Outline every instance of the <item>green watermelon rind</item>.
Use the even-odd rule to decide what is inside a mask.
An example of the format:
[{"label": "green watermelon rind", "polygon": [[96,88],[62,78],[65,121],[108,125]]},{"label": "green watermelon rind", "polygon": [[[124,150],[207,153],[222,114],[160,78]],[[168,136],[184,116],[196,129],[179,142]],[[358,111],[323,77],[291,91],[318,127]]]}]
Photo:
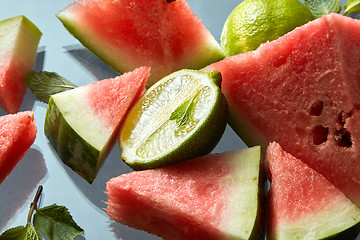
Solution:
[{"label": "green watermelon rind", "polygon": [[[105,158],[101,151],[90,144],[77,133],[68,123],[54,101],[52,97],[50,97],[46,114],[44,128],[44,132],[49,141],[58,154],[61,161],[77,173],[88,182],[92,183],[96,176],[102,163]],[[76,151],[76,155],[74,155],[74,150]],[[77,156],[76,160],[73,156]]]},{"label": "green watermelon rind", "polygon": [[[336,207],[328,209],[326,213],[322,212],[322,215],[318,216],[319,220],[314,219],[314,217],[311,218],[302,222],[293,223],[294,226],[285,227],[285,226],[278,231],[281,235],[280,239],[281,238],[308,239],[337,240],[349,239],[356,239],[360,232],[360,210],[346,198],[346,202],[343,208],[335,210]],[[268,239],[279,239],[271,234],[268,237]],[[340,223],[338,229],[334,229],[335,223]],[[327,225],[321,220],[326,220],[329,225]],[[343,203],[337,203],[337,207],[338,206]],[[317,226],[318,221],[321,225]],[[328,226],[328,228],[324,227]]]},{"label": "green watermelon rind", "polygon": [[352,240],[356,240],[356,239],[360,232],[360,222],[341,232],[323,239],[324,240],[345,240],[343,239]]},{"label": "green watermelon rind", "polygon": [[[263,158],[261,154],[261,146],[254,146],[254,147],[242,149],[234,151],[235,155],[233,158],[233,164],[236,171],[233,175],[233,185],[229,188],[234,190],[229,197],[233,202],[229,204],[234,208],[231,212],[231,218],[233,218],[232,230],[239,233],[233,236],[240,236],[240,231],[244,231],[243,239],[256,240],[263,240],[265,236],[265,179],[265,175],[263,163]],[[252,224],[252,229],[247,229],[243,227],[250,224]],[[242,208],[245,209],[245,212],[241,212],[235,211]],[[232,239],[231,235],[224,239]],[[234,195],[239,195],[235,198],[231,197]],[[242,202],[241,207],[239,206],[239,202]],[[243,205],[247,203],[249,205]],[[258,204],[253,204],[255,202]]]},{"label": "green watermelon rind", "polygon": [[[122,145],[121,134],[121,130],[118,143],[121,153],[121,157],[127,165],[128,165],[134,170],[140,170],[157,168],[181,162],[185,160],[208,154],[212,151],[220,140],[225,130],[228,116],[228,107],[227,102],[219,87],[221,80],[221,76],[217,71],[213,71],[214,79],[216,86],[216,94],[215,98],[216,106],[212,112],[201,122],[206,122],[206,127],[197,128],[186,140],[183,144],[175,150],[172,150],[145,162],[143,160],[135,159],[130,159],[123,154],[124,148]],[[213,73],[202,72],[195,70],[183,69],[165,77],[166,78],[171,78],[172,76],[176,76],[182,72],[191,74],[196,76],[205,77],[201,75],[208,75]],[[124,127],[126,124],[126,119],[123,125]],[[138,102],[141,102],[142,97]],[[131,110],[128,115],[128,117],[131,113]],[[197,150],[201,148],[201,151]]]}]

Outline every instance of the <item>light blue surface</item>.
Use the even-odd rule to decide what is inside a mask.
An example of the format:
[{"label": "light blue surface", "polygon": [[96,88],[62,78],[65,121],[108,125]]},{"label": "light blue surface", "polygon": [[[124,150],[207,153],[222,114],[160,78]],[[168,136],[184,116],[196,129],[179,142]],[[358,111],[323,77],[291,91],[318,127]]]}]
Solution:
[{"label": "light blue surface", "polygon": [[[43,184],[44,188],[39,206],[45,206],[55,203],[68,207],[74,219],[85,231],[85,235],[76,239],[101,240],[121,239],[128,240],[136,240],[145,239],[154,240],[158,238],[114,222],[106,215],[103,209],[106,205],[105,183],[111,178],[132,170],[118,157],[120,153],[116,145],[92,185],[90,185],[64,165],[52,149],[43,133],[44,119],[47,105],[37,101],[33,94],[28,91],[20,110],[33,110],[37,121],[38,133],[35,142],[24,158],[0,187],[0,233],[9,228],[21,225],[25,225],[29,207],[38,186]],[[0,0],[0,20],[23,14],[36,24],[43,33],[39,46],[39,52],[36,70],[54,71],[76,84],[81,85],[114,76],[115,72],[109,68],[97,58],[81,46],[79,42],[67,32],[55,15],[55,14],[73,1],[67,0]],[[189,4],[193,11],[203,22],[215,37],[219,41],[221,30],[226,18],[233,8],[242,1],[229,0],[188,0]],[[220,152],[246,147],[228,126],[226,132],[213,152]],[[4,111],[0,110],[0,115],[5,115]]]}]

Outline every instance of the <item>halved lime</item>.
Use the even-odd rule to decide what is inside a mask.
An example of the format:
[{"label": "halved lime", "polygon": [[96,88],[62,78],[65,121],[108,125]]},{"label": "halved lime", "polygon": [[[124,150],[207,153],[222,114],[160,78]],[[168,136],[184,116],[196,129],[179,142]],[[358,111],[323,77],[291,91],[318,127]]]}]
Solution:
[{"label": "halved lime", "polygon": [[160,167],[172,164],[206,154],[212,151],[220,139],[225,129],[227,118],[227,103],[220,89],[221,76],[219,72],[214,71],[206,72],[185,69],[173,73],[165,77],[148,89],[129,113],[123,125],[119,138],[119,145],[121,152],[121,158],[131,167],[135,170],[139,170]]}]

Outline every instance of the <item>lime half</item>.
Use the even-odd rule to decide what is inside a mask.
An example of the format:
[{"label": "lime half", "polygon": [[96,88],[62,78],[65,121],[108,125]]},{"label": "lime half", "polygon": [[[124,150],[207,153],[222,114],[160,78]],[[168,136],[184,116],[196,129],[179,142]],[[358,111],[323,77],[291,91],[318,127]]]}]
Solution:
[{"label": "lime half", "polygon": [[206,154],[212,151],[220,139],[225,129],[227,118],[227,103],[220,89],[221,76],[219,72],[215,71],[205,72],[184,69],[173,73],[163,78],[146,91],[129,113],[123,125],[119,138],[119,145],[121,152],[121,157],[132,169],[139,170],[160,167],[168,165]]}]

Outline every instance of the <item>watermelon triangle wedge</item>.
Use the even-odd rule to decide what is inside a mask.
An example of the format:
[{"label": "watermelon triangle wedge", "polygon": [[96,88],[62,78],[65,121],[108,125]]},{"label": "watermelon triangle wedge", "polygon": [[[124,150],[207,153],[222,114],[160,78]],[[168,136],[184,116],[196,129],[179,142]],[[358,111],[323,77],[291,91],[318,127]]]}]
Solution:
[{"label": "watermelon triangle wedge", "polygon": [[260,146],[247,149],[244,149],[204,156],[166,167],[128,173],[112,179],[107,182],[106,192],[109,197],[106,210],[107,214],[117,222],[157,235],[167,240],[236,239],[263,239],[264,233],[262,226],[263,211],[262,204],[264,178],[263,180]]},{"label": "watermelon triangle wedge", "polygon": [[38,28],[28,19],[23,15],[0,21],[0,105],[7,113],[14,113],[18,112],[22,103],[26,91],[25,74],[34,68],[37,52],[38,45],[42,34]]},{"label": "watermelon triangle wedge", "polygon": [[67,30],[85,46],[115,70],[120,73],[131,71],[136,67],[145,66],[151,66],[151,75],[148,81],[148,87],[168,74],[184,68],[199,69],[209,64],[225,57],[225,53],[218,43],[197,16],[193,14],[189,6],[185,0],[168,1],[164,0],[104,0],[100,1],[86,0],[78,0],[71,4],[61,11],[57,15]]},{"label": "watermelon triangle wedge", "polygon": [[22,112],[19,112],[15,114],[11,114],[5,115],[0,117],[0,184],[1,184],[24,156],[34,142],[36,137],[37,131],[36,123],[34,117],[34,112],[30,111],[26,111]]},{"label": "watermelon triangle wedge", "polygon": [[283,150],[279,144],[272,142],[267,149],[266,161],[265,162],[271,177],[271,186],[267,196],[267,236],[269,240],[294,239],[302,240],[317,239],[356,239],[360,231],[360,209],[355,205],[338,189],[323,176],[298,159]]},{"label": "watermelon triangle wedge", "polygon": [[121,125],[127,113],[144,92],[146,81],[150,73],[150,67],[140,67],[131,72],[125,73],[114,78],[106,79],[92,83],[70,90],[52,95],[49,100],[48,106],[45,119],[45,134],[63,162],[76,172],[88,182],[92,183],[96,176],[103,162],[114,145],[120,130]]},{"label": "watermelon triangle wedge", "polygon": [[269,142],[274,141],[278,142],[285,150],[306,163],[312,168],[323,175],[340,190],[354,203],[360,207],[360,78],[360,21],[337,14],[329,14],[317,19],[302,26],[274,41],[263,44],[255,51],[229,57],[210,66],[220,72],[223,78],[221,88],[229,104],[230,124],[238,134],[249,146],[259,144],[266,147]]}]

